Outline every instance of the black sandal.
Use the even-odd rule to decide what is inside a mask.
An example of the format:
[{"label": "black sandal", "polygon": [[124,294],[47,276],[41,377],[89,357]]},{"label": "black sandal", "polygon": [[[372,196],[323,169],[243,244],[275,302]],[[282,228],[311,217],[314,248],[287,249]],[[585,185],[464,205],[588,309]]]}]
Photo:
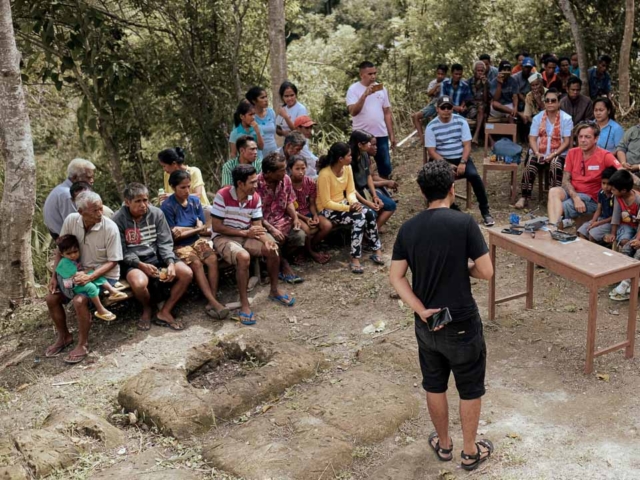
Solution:
[{"label": "black sandal", "polygon": [[[476,442],[476,446],[478,451],[475,455],[469,455],[462,451],[461,454],[461,460],[473,460],[473,463],[467,464],[461,462],[461,466],[464,470],[471,471],[477,469],[479,465],[489,458],[494,450],[492,442],[486,439]],[[485,452],[482,452],[480,448],[481,446],[487,449]],[[486,453],[486,456],[481,456]]]},{"label": "black sandal", "polygon": [[[438,438],[438,434],[435,431],[430,434],[428,441],[430,446],[436,454],[439,460],[444,462],[447,461],[451,461],[453,458],[452,452],[453,450],[453,441],[449,449],[445,449],[440,447],[439,438],[436,442],[435,445],[431,442],[436,438]],[[448,458],[443,455],[451,455]]]}]

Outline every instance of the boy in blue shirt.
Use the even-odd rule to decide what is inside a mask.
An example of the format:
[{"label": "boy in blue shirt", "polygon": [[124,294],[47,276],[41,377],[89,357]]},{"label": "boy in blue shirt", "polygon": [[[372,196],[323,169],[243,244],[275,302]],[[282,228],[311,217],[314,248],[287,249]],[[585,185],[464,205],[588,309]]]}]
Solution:
[{"label": "boy in blue shirt", "polygon": [[578,230],[579,235],[593,242],[600,243],[604,243],[604,237],[611,233],[611,219],[613,214],[614,200],[609,183],[609,180],[616,171],[615,167],[608,167],[603,171],[602,178],[602,188],[598,195],[598,206],[593,216],[592,220],[583,224]]}]

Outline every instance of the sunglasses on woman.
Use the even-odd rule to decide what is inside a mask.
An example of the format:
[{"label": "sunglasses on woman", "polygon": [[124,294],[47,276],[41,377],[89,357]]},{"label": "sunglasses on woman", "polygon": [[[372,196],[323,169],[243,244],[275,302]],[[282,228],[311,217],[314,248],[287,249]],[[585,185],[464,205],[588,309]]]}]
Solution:
[{"label": "sunglasses on woman", "polygon": [[558,99],[556,98],[546,98],[545,100],[544,98],[544,103],[557,103],[558,101]]}]

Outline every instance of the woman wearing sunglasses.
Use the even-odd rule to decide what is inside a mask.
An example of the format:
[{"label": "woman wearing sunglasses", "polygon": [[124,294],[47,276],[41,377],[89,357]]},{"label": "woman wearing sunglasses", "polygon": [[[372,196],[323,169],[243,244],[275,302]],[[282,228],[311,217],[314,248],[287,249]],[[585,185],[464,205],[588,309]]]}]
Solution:
[{"label": "woman wearing sunglasses", "polygon": [[521,184],[521,197],[515,205],[517,209],[527,208],[534,182],[540,168],[549,163],[550,187],[560,187],[562,183],[562,173],[566,154],[570,146],[573,124],[571,116],[559,109],[559,93],[555,88],[551,88],[544,93],[544,110],[533,117],[529,138],[530,148],[528,158],[525,164]]}]

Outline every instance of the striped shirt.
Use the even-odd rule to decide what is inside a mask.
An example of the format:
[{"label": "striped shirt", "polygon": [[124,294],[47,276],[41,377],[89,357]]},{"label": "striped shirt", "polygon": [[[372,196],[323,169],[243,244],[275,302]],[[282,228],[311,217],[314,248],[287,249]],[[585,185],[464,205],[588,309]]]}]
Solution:
[{"label": "striped shirt", "polygon": [[[222,169],[221,177],[222,187],[226,186],[233,185],[232,172],[235,167],[239,165],[239,155],[234,158],[230,159],[224,163]],[[256,173],[260,174],[262,170],[262,160],[258,158],[251,165],[256,169]]]},{"label": "striped shirt", "polygon": [[[213,204],[210,209],[211,215],[216,218],[223,220],[223,225],[240,230],[246,230],[250,228],[253,221],[262,220],[262,203],[260,197],[257,193],[249,196],[243,203],[239,203],[235,187],[227,186],[219,190],[216,195]],[[213,230],[212,238],[221,235]]]},{"label": "striped shirt", "polygon": [[426,148],[435,147],[436,153],[447,159],[458,159],[462,157],[464,147],[462,142],[471,141],[472,137],[470,131],[467,121],[459,115],[453,114],[451,120],[445,124],[437,117],[429,123],[425,131],[425,144]]}]

